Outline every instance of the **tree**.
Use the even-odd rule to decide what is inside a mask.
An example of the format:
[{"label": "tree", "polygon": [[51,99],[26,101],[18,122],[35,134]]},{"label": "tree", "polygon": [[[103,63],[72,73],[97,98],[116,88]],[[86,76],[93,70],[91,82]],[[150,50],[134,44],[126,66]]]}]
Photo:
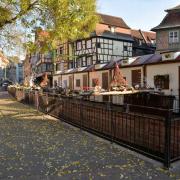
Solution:
[{"label": "tree", "polygon": [[[31,41],[33,37],[32,36],[32,31],[36,29],[36,27],[40,27],[48,32],[48,36],[44,40],[44,46],[50,47],[47,45],[51,44],[51,47],[55,47],[59,41],[62,42],[69,40],[73,41],[80,38],[88,37],[91,32],[95,29],[95,26],[98,21],[98,18],[96,14],[96,0],[1,0],[0,5],[0,34],[2,34],[7,28],[11,30],[14,26],[22,32],[21,41],[26,34],[26,41]],[[13,40],[12,34],[8,34],[11,36],[3,36],[8,39]],[[29,46],[33,44],[28,43]],[[16,38],[17,40],[17,36],[13,36]]]}]

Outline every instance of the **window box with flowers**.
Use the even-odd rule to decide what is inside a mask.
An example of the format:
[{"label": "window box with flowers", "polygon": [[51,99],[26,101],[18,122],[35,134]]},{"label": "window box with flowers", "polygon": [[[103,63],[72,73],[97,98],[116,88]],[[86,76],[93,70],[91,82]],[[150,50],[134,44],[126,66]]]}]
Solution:
[{"label": "window box with flowers", "polygon": [[154,84],[156,88],[161,89],[169,89],[169,75],[167,74],[163,75],[158,75],[154,76]]}]

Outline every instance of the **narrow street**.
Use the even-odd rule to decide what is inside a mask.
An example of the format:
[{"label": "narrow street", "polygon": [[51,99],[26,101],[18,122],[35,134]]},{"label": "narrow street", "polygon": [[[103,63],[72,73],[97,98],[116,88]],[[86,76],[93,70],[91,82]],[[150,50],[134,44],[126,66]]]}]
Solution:
[{"label": "narrow street", "polygon": [[34,180],[75,179],[104,179],[111,180],[121,179],[144,180],[148,179],[159,180],[170,180],[168,179],[180,180],[180,172],[178,163],[171,168],[170,171],[164,170],[162,164],[150,160],[117,145],[80,130],[53,118],[45,115],[28,106],[21,104],[10,98],[6,92],[0,92],[0,179]]}]

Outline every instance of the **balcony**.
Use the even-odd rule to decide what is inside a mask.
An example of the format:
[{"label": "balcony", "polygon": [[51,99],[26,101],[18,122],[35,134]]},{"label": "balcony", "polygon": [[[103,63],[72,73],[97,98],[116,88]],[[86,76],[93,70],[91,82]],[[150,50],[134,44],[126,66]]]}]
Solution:
[{"label": "balcony", "polygon": [[169,49],[174,50],[180,50],[180,43],[169,43]]}]

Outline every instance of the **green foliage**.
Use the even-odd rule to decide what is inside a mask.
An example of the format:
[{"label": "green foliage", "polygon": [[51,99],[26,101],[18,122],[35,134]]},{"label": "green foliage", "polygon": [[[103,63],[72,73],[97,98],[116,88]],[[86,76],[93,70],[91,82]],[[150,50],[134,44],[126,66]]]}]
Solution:
[{"label": "green foliage", "polygon": [[20,4],[19,2],[21,11],[24,11],[26,13],[27,12],[29,7],[31,3],[31,1],[29,0],[20,0]]},{"label": "green foliage", "polygon": [[9,56],[8,59],[9,61],[16,64],[19,63],[19,57],[15,56]]},{"label": "green foliage", "polygon": [[0,24],[6,23],[5,22],[5,21],[10,19],[11,17],[12,16],[11,11],[10,11],[5,7],[1,7],[0,5]]},{"label": "green foliage", "polygon": [[[80,38],[88,37],[91,32],[94,31],[96,24],[99,20],[96,14],[96,0],[17,0],[19,1],[11,0],[2,0],[2,3],[0,3],[0,32],[3,31],[5,27],[10,26],[17,26],[21,29],[26,29],[26,41],[32,40],[28,34],[31,34],[33,29],[34,31],[38,26],[45,30],[50,34],[46,37],[37,44],[33,45],[29,43],[27,45],[31,50],[39,48],[43,50],[43,51],[50,48],[52,49],[55,48],[57,43],[67,41],[73,41]],[[33,47],[36,46],[36,48]]]}]

